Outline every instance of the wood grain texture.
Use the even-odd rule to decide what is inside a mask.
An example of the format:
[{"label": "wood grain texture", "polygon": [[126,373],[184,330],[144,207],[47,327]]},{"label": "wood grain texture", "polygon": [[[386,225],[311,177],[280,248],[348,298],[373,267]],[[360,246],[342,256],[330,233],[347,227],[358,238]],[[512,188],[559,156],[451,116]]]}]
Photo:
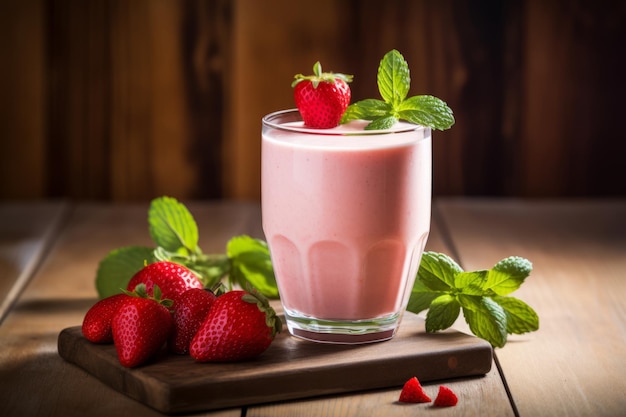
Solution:
[{"label": "wood grain texture", "polygon": [[385,390],[375,390],[363,392],[355,395],[325,396],[307,400],[277,403],[247,408],[246,417],[271,417],[316,416],[340,417],[379,416],[393,416],[404,417],[422,415],[435,414],[439,417],[458,416],[505,417],[512,417],[514,414],[497,371],[494,367],[484,378],[459,379],[428,382],[422,384],[426,393],[434,400],[438,391],[438,386],[443,385],[453,390],[458,397],[460,403],[455,407],[433,409],[432,403],[426,404],[404,404],[398,402],[401,386]]},{"label": "wood grain texture", "polygon": [[435,335],[425,333],[423,320],[407,312],[396,337],[386,342],[350,346],[314,343],[297,339],[284,332],[278,335],[268,350],[254,361],[220,364],[197,364],[190,356],[167,355],[160,357],[152,363],[130,370],[120,365],[114,345],[95,345],[84,339],[79,326],[65,329],[59,334],[58,349],[62,358],[83,368],[106,384],[127,395],[164,413],[192,412],[350,392],[399,386],[414,375],[422,381],[427,381],[485,375],[492,367],[492,347],[485,341],[451,330]]},{"label": "wood grain texture", "polygon": [[45,116],[46,104],[45,20],[46,22],[46,11],[42,0],[11,0],[0,3],[0,63],[0,89],[2,93],[0,97],[0,198],[37,199],[46,195],[46,177],[48,173],[46,162],[46,143],[47,121]]},{"label": "wood grain texture", "polygon": [[[626,43],[626,2],[612,0],[597,2],[560,0],[551,2],[530,1],[525,4],[525,21],[528,28],[524,33],[524,50],[526,57],[522,66],[524,98],[522,110],[525,116],[519,146],[519,157],[529,162],[520,166],[521,195],[532,196],[576,195],[589,196],[625,196],[626,183],[615,179],[622,178],[621,163],[614,155],[626,155],[626,141],[616,122],[621,119],[623,104],[620,99],[626,92],[623,76],[626,70],[626,62],[617,45]],[[595,113],[595,107],[603,110]]]},{"label": "wood grain texture", "polygon": [[540,331],[511,337],[506,346],[495,351],[521,416],[621,416],[626,406],[626,379],[626,356],[625,345],[626,323],[624,319],[626,284],[623,273],[626,266],[626,201],[588,201],[542,202],[480,200],[471,202],[451,199],[439,202],[445,223],[452,234],[454,247],[461,263],[468,270],[488,268],[507,256],[516,255],[528,258],[534,265],[532,274],[514,295],[527,303],[536,310],[540,318]]},{"label": "wood grain texture", "polygon": [[435,195],[512,196],[624,196],[626,188],[620,169],[626,146],[622,130],[617,128],[626,87],[622,79],[626,66],[621,50],[626,41],[626,6],[619,0],[596,2],[573,0],[497,2],[402,0],[384,3],[375,0],[317,1],[315,14],[306,7],[295,7],[287,0],[149,1],[97,0],[77,3],[63,0],[5,0],[0,7],[0,80],[0,198],[62,197],[87,200],[144,201],[165,193],[181,198],[215,198],[258,199],[260,194],[260,118],[269,112],[293,107],[291,83],[294,74],[307,73],[318,59],[326,69],[356,74],[352,87],[354,100],[378,96],[375,78],[379,60],[388,49],[398,48],[410,63],[413,94],[433,94],[449,102],[458,121],[450,131],[435,132],[433,181]]},{"label": "wood grain texture", "polygon": [[33,203],[0,203],[0,267],[0,324],[24,287],[45,257],[47,251],[51,246],[57,232],[61,226],[68,207],[66,203],[58,201],[59,202]]}]

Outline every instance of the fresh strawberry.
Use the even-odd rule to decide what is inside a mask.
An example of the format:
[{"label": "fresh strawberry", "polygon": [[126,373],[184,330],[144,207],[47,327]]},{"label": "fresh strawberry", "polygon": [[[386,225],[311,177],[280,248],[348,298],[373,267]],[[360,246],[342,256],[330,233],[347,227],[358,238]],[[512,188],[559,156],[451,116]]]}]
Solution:
[{"label": "fresh strawberry", "polygon": [[416,377],[411,377],[404,385],[399,398],[399,402],[412,403],[422,403],[431,402],[431,398],[424,392],[423,388],[420,383]]},{"label": "fresh strawberry", "polygon": [[255,290],[249,291],[233,290],[218,297],[211,307],[205,320],[194,337],[190,346],[190,355],[199,362],[217,362],[246,360],[257,356],[264,352],[270,345],[276,334],[281,331],[282,324],[280,320],[266,298]]},{"label": "fresh strawberry", "polygon": [[112,318],[112,334],[119,361],[123,366],[131,368],[142,364],[155,355],[165,343],[173,326],[173,321],[171,313],[166,306],[171,305],[171,300],[160,300],[160,290],[157,284],[153,287],[154,297],[150,297],[147,293],[145,284],[141,283],[137,285],[133,296],[129,296]]},{"label": "fresh strawberry", "polygon": [[125,294],[117,294],[98,301],[88,310],[83,320],[82,327],[82,333],[86,339],[94,343],[112,343],[113,339],[111,325],[112,319],[114,315],[129,296]]},{"label": "fresh strawberry", "polygon": [[306,76],[300,74],[296,75],[291,87],[294,87],[294,100],[306,126],[312,128],[319,128],[323,129],[332,128],[338,125],[344,112],[350,103],[351,91],[348,84],[352,79],[352,75],[348,75],[336,73],[323,73],[319,61],[313,67],[314,75]]},{"label": "fresh strawberry", "polygon": [[191,288],[203,288],[202,283],[194,273],[183,265],[167,261],[160,261],[146,266],[133,276],[127,286],[127,291],[133,291],[138,283],[145,283],[147,291],[151,296],[155,284],[159,286],[164,298],[173,300],[175,304],[180,296],[187,290]]},{"label": "fresh strawberry", "polygon": [[440,386],[439,389],[438,394],[433,404],[434,406],[441,407],[456,406],[458,399],[454,392],[448,388],[444,386]]},{"label": "fresh strawberry", "polygon": [[189,346],[198,329],[203,322],[207,315],[211,306],[216,298],[215,294],[208,290],[196,288],[192,288],[183,293],[179,298],[178,302],[173,306],[173,311],[174,327],[168,340],[168,347],[171,352],[179,354],[187,354],[189,351]]}]

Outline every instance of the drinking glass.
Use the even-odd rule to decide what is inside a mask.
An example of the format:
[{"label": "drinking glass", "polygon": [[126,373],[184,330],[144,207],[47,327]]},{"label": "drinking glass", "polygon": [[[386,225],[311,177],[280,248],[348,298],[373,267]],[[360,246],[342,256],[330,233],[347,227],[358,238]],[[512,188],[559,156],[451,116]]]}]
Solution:
[{"label": "drinking glass", "polygon": [[431,128],[400,122],[388,131],[364,131],[365,121],[357,121],[331,129],[311,129],[304,127],[298,110],[286,110],[267,115],[262,121],[262,224],[269,248],[288,329],[292,335],[314,341],[332,343],[365,343],[391,339],[396,332],[407,305],[430,228],[431,206]]}]

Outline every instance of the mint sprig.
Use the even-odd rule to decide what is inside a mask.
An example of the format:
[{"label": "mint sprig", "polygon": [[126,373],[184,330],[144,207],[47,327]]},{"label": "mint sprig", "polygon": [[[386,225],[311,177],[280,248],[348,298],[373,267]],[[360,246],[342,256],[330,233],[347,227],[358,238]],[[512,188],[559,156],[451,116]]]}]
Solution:
[{"label": "mint sprig", "polygon": [[165,260],[181,264],[189,268],[199,277],[205,288],[213,288],[222,281],[228,289],[238,284],[243,287],[249,284],[265,296],[271,298],[278,298],[278,292],[268,247],[264,241],[244,235],[231,238],[227,243],[226,253],[204,254],[199,245],[199,234],[197,225],[192,215],[184,205],[172,197],[160,197],[151,202],[148,212],[148,230],[156,247],[131,246],[119,248],[112,251],[100,262],[96,275],[96,287],[99,297],[104,298],[122,292],[134,274],[147,264]]},{"label": "mint sprig", "polygon": [[425,251],[422,258],[416,281],[413,287],[407,310],[418,313],[428,309],[425,326],[429,333],[449,328],[457,319],[461,311],[473,334],[489,342],[495,347],[503,347],[506,343],[508,334],[520,334],[535,331],[539,328],[539,319],[536,312],[524,302],[509,295],[519,288],[532,271],[532,262],[520,257],[509,257],[502,260],[488,270],[466,272],[453,260],[445,254]]},{"label": "mint sprig", "polygon": [[369,120],[366,130],[377,130],[388,129],[401,120],[439,130],[449,129],[455,122],[452,110],[448,107],[446,103],[438,98],[430,95],[418,95],[407,98],[410,87],[410,73],[408,64],[399,51],[393,50],[385,55],[381,61],[378,69],[377,80],[378,87],[382,100],[376,99],[365,99],[349,105],[341,120],[342,124],[356,119]]}]

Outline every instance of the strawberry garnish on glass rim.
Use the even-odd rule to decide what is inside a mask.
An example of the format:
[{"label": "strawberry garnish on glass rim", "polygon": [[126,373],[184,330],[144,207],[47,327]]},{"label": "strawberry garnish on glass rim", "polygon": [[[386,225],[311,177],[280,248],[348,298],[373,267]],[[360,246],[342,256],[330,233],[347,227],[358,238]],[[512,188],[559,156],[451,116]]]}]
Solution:
[{"label": "strawberry garnish on glass rim", "polygon": [[306,126],[310,128],[326,129],[336,127],[339,123],[350,102],[351,92],[348,83],[352,81],[353,76],[339,73],[323,72],[319,61],[314,64],[313,69],[314,74],[306,76],[301,74],[296,75],[292,84],[294,88],[294,100]]}]

